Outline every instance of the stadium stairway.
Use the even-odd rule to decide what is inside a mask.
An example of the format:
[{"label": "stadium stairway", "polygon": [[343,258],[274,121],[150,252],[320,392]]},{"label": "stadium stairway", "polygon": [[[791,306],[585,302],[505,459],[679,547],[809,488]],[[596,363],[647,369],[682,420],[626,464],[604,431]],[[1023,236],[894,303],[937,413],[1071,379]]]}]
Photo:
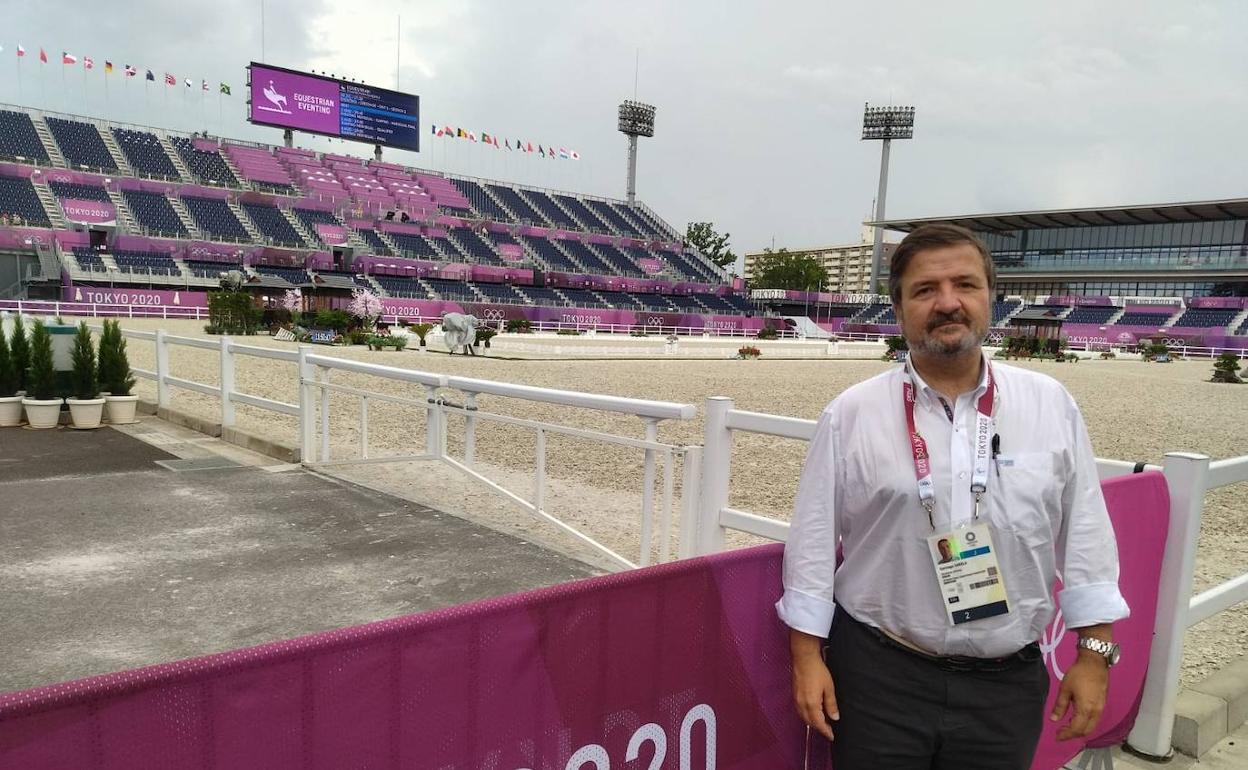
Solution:
[{"label": "stadium stairway", "polygon": [[390,237],[388,233],[374,227],[374,232],[382,242],[394,255],[398,255],[402,254],[402,250],[394,240]]},{"label": "stadium stairway", "polygon": [[224,149],[219,147],[218,154],[225,166],[239,183],[243,190],[249,190],[255,189],[253,185],[244,177],[240,170],[230,157],[230,155]]},{"label": "stadium stairway", "polygon": [[1248,322],[1248,308],[1245,308],[1233,318],[1230,324],[1226,327],[1225,332],[1229,335],[1234,335],[1241,326]]},{"label": "stadium stairway", "polygon": [[134,177],[136,174],[125,155],[116,141],[112,131],[105,128],[99,128],[99,133],[104,144],[109,153],[112,157],[118,168],[119,173],[126,176]]},{"label": "stadium stairway", "polygon": [[[190,171],[168,135],[164,134],[160,134],[158,138],[166,154],[171,160],[181,179],[185,183],[196,183],[197,181]],[[190,220],[189,214],[175,206],[175,208],[184,219],[184,224]],[[194,230],[188,228],[188,231],[194,232]]]},{"label": "stadium stairway", "polygon": [[68,224],[64,217],[62,208],[48,185],[45,175],[40,175],[37,180],[33,176],[30,180],[45,212],[54,229],[68,229]]},{"label": "stadium stairway", "polygon": [[[169,201],[174,211],[186,229],[193,237],[200,238],[204,237],[194,220],[182,199],[170,190],[164,195]],[[185,173],[181,169],[179,173]]]},{"label": "stadium stairway", "polygon": [[31,119],[37,134],[54,167],[59,168],[67,168],[67,163],[45,120],[39,115],[32,114]]},{"label": "stadium stairway", "polygon": [[[135,218],[124,198],[124,196],[118,189],[110,189],[106,187],[105,191],[116,210],[121,224],[125,232],[132,233],[139,233],[140,231]],[[111,137],[111,131],[107,133]]]},{"label": "stadium stairway", "polygon": [[501,209],[509,215],[512,222],[520,222],[519,218],[511,207],[509,207],[495,191],[491,190],[488,184],[480,183],[479,186],[484,192],[487,197],[491,200]]},{"label": "stadium stairway", "polygon": [[290,209],[277,206],[278,210],[284,218],[292,227],[304,242],[306,247],[314,249],[318,249],[322,247],[320,239],[308,230],[301,220]]},{"label": "stadium stairway", "polygon": [[1125,303],[1125,305],[1107,319],[1104,325],[1108,326],[1116,324],[1126,311]]},{"label": "stadium stairway", "polygon": [[[249,237],[253,243],[266,243],[267,241],[262,235],[258,228],[242,208],[237,200],[226,198],[226,204],[234,214],[247,232]],[[230,170],[238,178],[237,172],[233,169]],[[222,152],[221,157],[225,157]]]}]

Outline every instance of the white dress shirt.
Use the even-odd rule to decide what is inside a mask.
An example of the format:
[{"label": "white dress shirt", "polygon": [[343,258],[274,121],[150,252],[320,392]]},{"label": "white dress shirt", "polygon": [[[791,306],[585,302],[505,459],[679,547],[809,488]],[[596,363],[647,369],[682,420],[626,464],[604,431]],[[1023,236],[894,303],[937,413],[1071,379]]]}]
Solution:
[{"label": "white dress shirt", "polygon": [[[1126,618],[1130,612],[1119,590],[1117,546],[1102,494],[1087,429],[1075,402],[1061,384],[1046,375],[998,363],[992,364],[997,393],[992,431],[1001,439],[998,462],[990,465],[987,489],[980,507],[979,522],[990,524],[1010,606],[1010,613],[954,626],[950,623],[936,579],[927,538],[934,533],[920,503],[903,402],[903,383],[909,376],[916,386],[915,422],[928,447],[935,490],[934,524],[939,533],[972,519],[975,498],[970,490],[977,400],[986,389],[986,369],[977,388],[948,405],[908,367],[897,367],[846,390],[823,410],[805,462],[784,557],[784,594],[776,606],[779,616],[791,628],[823,638],[829,633],[837,601],[856,620],[874,626],[935,654],[1001,658],[1039,639],[1055,613],[1052,591],[1059,573],[1064,585],[1058,596],[1066,626],[1072,629]],[[836,568],[837,541],[843,546],[843,564]]]}]

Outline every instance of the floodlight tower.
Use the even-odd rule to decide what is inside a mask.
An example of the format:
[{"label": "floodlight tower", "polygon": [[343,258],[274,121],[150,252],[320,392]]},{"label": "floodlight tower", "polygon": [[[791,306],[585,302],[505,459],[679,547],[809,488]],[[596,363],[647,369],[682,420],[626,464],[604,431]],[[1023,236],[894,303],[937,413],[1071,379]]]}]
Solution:
[{"label": "floodlight tower", "polygon": [[[880,175],[874,218],[876,222],[884,221],[891,139],[912,139],[913,133],[915,110],[914,106],[896,107],[871,107],[868,102],[864,108],[862,140],[882,140]],[[874,229],[871,278],[868,292],[876,294],[881,270],[881,257],[883,238],[883,228],[877,225]]]},{"label": "floodlight tower", "polygon": [[627,200],[630,205],[635,204],[637,145],[638,136],[653,137],[656,110],[655,106],[627,99],[619,106],[618,121],[618,130],[627,136],[629,144],[627,182]]}]

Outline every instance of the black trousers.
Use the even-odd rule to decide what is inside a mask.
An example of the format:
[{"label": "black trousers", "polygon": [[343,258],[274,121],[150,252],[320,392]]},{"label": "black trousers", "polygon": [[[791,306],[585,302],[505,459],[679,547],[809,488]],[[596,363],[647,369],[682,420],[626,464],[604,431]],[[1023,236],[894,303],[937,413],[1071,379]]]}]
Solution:
[{"label": "black trousers", "polygon": [[1028,770],[1042,730],[1050,679],[1040,654],[1026,654],[994,671],[951,671],[913,652],[898,647],[838,608],[828,642],[827,660],[836,690],[840,720],[831,724],[836,737],[832,745],[834,770]]}]

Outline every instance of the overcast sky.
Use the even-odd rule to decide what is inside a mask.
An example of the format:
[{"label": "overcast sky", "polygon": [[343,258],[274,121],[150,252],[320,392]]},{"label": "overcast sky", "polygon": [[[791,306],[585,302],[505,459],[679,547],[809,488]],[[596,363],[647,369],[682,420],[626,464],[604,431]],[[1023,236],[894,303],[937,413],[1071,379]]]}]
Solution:
[{"label": "overcast sky", "polygon": [[[615,131],[617,103],[633,96],[637,52],[637,97],[658,107],[656,137],[640,141],[638,197],[676,226],[705,219],[730,232],[738,253],[774,244],[792,248],[856,241],[875,194],[880,146],[858,140],[863,102],[917,106],[915,139],[894,145],[887,213],[896,217],[1238,197],[1248,193],[1248,2],[771,2],[481,2],[358,2],[266,0],[262,46],[260,0],[81,2],[0,0],[0,101],[280,144],[280,132],[246,124],[243,67],[251,60],[322,70],[394,88],[399,54],[398,88],[420,95],[425,131],[420,155],[387,150],[387,159],[441,170],[618,197],[625,193],[626,140]],[[579,151],[582,161],[551,161],[428,136],[428,125],[446,123]],[[119,71],[125,63],[195,81],[195,89],[124,80]],[[370,156],[371,147],[298,136],[297,145]],[[59,64],[61,50],[96,59],[94,72]],[[104,59],[117,66],[105,94]],[[232,84],[234,97],[217,97],[218,81]],[[29,51],[19,71],[14,51],[19,42]],[[52,63],[39,65],[38,47],[48,50]]]}]

